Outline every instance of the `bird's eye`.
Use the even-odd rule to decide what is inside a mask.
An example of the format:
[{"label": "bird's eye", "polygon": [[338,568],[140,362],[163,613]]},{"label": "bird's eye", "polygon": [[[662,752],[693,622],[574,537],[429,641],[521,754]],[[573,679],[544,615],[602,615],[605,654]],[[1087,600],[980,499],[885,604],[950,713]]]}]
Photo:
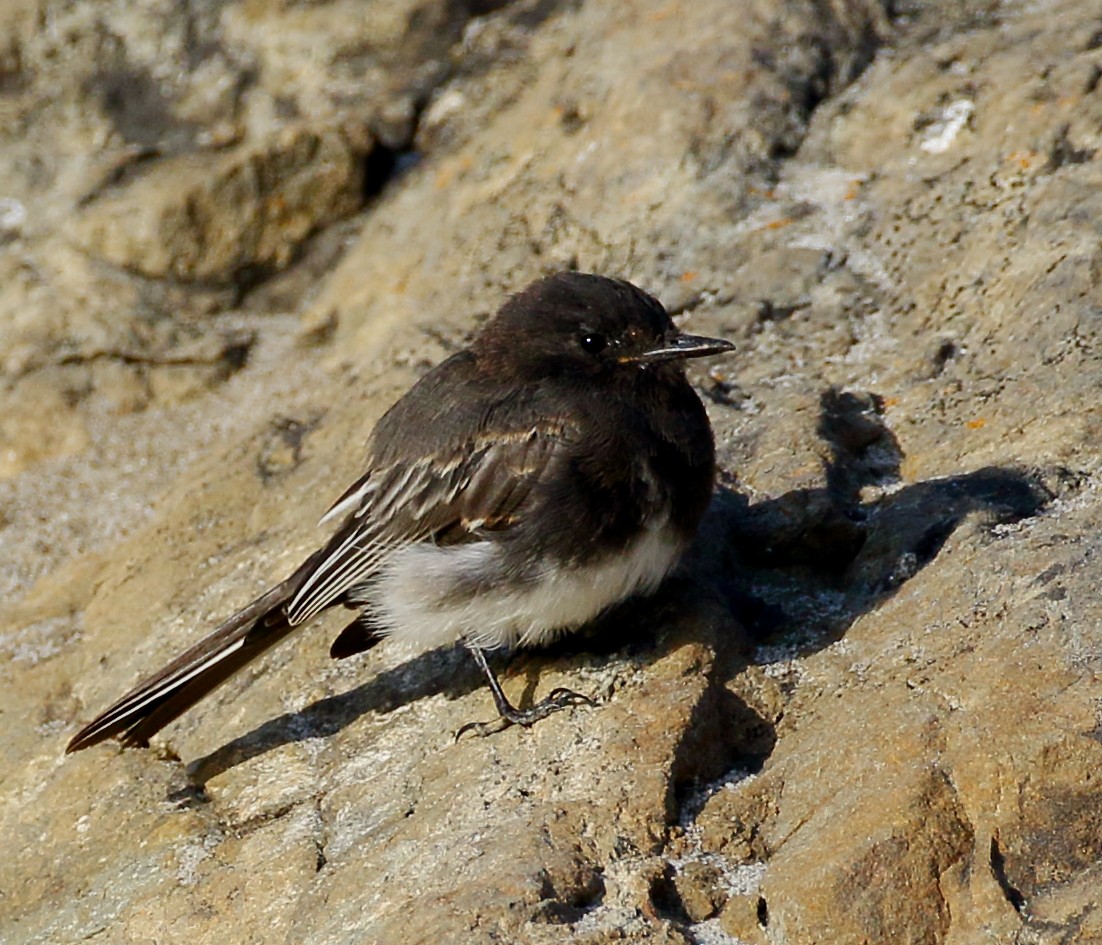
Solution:
[{"label": "bird's eye", "polygon": [[599,353],[605,349],[608,343],[605,336],[597,333],[588,332],[580,335],[579,340],[581,347],[587,352],[593,354]]}]

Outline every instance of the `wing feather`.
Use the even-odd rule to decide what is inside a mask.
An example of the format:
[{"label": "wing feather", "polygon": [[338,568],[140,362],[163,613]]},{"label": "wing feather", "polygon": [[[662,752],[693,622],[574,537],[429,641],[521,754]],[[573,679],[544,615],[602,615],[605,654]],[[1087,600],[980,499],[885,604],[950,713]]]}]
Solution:
[{"label": "wing feather", "polygon": [[477,437],[447,457],[398,462],[366,474],[338,501],[329,515],[342,510],[347,517],[285,608],[290,625],[300,624],[343,598],[348,592],[370,580],[390,553],[412,542],[429,541],[444,544],[481,539],[487,531],[499,531],[514,525],[519,510],[533,497],[537,484],[554,459],[565,453],[566,432],[562,424],[545,424],[505,435]]}]

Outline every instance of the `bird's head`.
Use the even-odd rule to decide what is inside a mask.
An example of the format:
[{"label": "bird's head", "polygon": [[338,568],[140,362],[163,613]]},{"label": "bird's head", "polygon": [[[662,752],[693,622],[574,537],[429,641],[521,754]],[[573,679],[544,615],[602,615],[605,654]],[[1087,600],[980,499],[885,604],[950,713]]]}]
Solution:
[{"label": "bird's head", "polygon": [[688,335],[678,330],[659,301],[627,282],[585,273],[563,272],[539,280],[508,300],[473,342],[473,348],[496,374],[512,376],[525,381],[566,375],[585,376],[633,373],[643,370],[668,370],[687,358],[702,357],[732,350],[735,345],[725,340]]}]

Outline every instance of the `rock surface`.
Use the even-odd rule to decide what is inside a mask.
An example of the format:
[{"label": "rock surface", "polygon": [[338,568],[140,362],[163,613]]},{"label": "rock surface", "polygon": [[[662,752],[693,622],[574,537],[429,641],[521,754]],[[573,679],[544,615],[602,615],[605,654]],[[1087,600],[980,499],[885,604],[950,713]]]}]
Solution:
[{"label": "rock surface", "polygon": [[[0,940],[6,943],[147,942],[875,943],[1102,942],[1096,890],[1102,877],[1102,605],[1100,168],[1102,9],[1091,3],[662,2],[352,3],[44,4],[7,0],[0,12],[0,528],[0,838]],[[162,733],[150,751],[61,752],[76,726],[296,564],[320,539],[311,523],[355,474],[371,422],[427,366],[457,347],[507,293],[563,265],[623,276],[655,291],[689,328],[735,339],[738,354],[694,373],[716,427],[722,486],[685,569],[650,601],[631,603],[552,652],[517,655],[503,681],[521,702],[563,685],[599,696],[600,707],[560,713],[534,728],[452,743],[452,731],[494,710],[466,654],[377,651],[334,665],[325,655],[337,618],[301,633]]]}]

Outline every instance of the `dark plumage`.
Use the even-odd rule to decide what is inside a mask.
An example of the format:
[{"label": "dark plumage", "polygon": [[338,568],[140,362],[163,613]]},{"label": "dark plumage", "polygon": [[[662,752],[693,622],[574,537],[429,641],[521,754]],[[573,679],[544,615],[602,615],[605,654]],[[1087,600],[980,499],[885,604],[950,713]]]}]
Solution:
[{"label": "dark plumage", "polygon": [[503,723],[528,723],[584,698],[561,689],[526,713],[509,706],[482,654],[484,648],[537,645],[584,623],[628,595],[653,591],[690,541],[713,490],[714,445],[704,408],[683,374],[682,359],[727,351],[732,344],[680,334],[656,299],[627,283],[577,272],[545,278],[509,300],[470,345],[429,372],[379,420],[371,440],[367,471],[336,503],[324,519],[341,521],[333,537],[289,577],[109,708],[69,742],[71,752],[119,735],[124,744],[139,745],[251,660],[319,612],[337,604],[367,608],[334,642],[331,653],[339,658],[363,651],[389,635],[423,648],[462,641],[471,648],[491,687]]}]

